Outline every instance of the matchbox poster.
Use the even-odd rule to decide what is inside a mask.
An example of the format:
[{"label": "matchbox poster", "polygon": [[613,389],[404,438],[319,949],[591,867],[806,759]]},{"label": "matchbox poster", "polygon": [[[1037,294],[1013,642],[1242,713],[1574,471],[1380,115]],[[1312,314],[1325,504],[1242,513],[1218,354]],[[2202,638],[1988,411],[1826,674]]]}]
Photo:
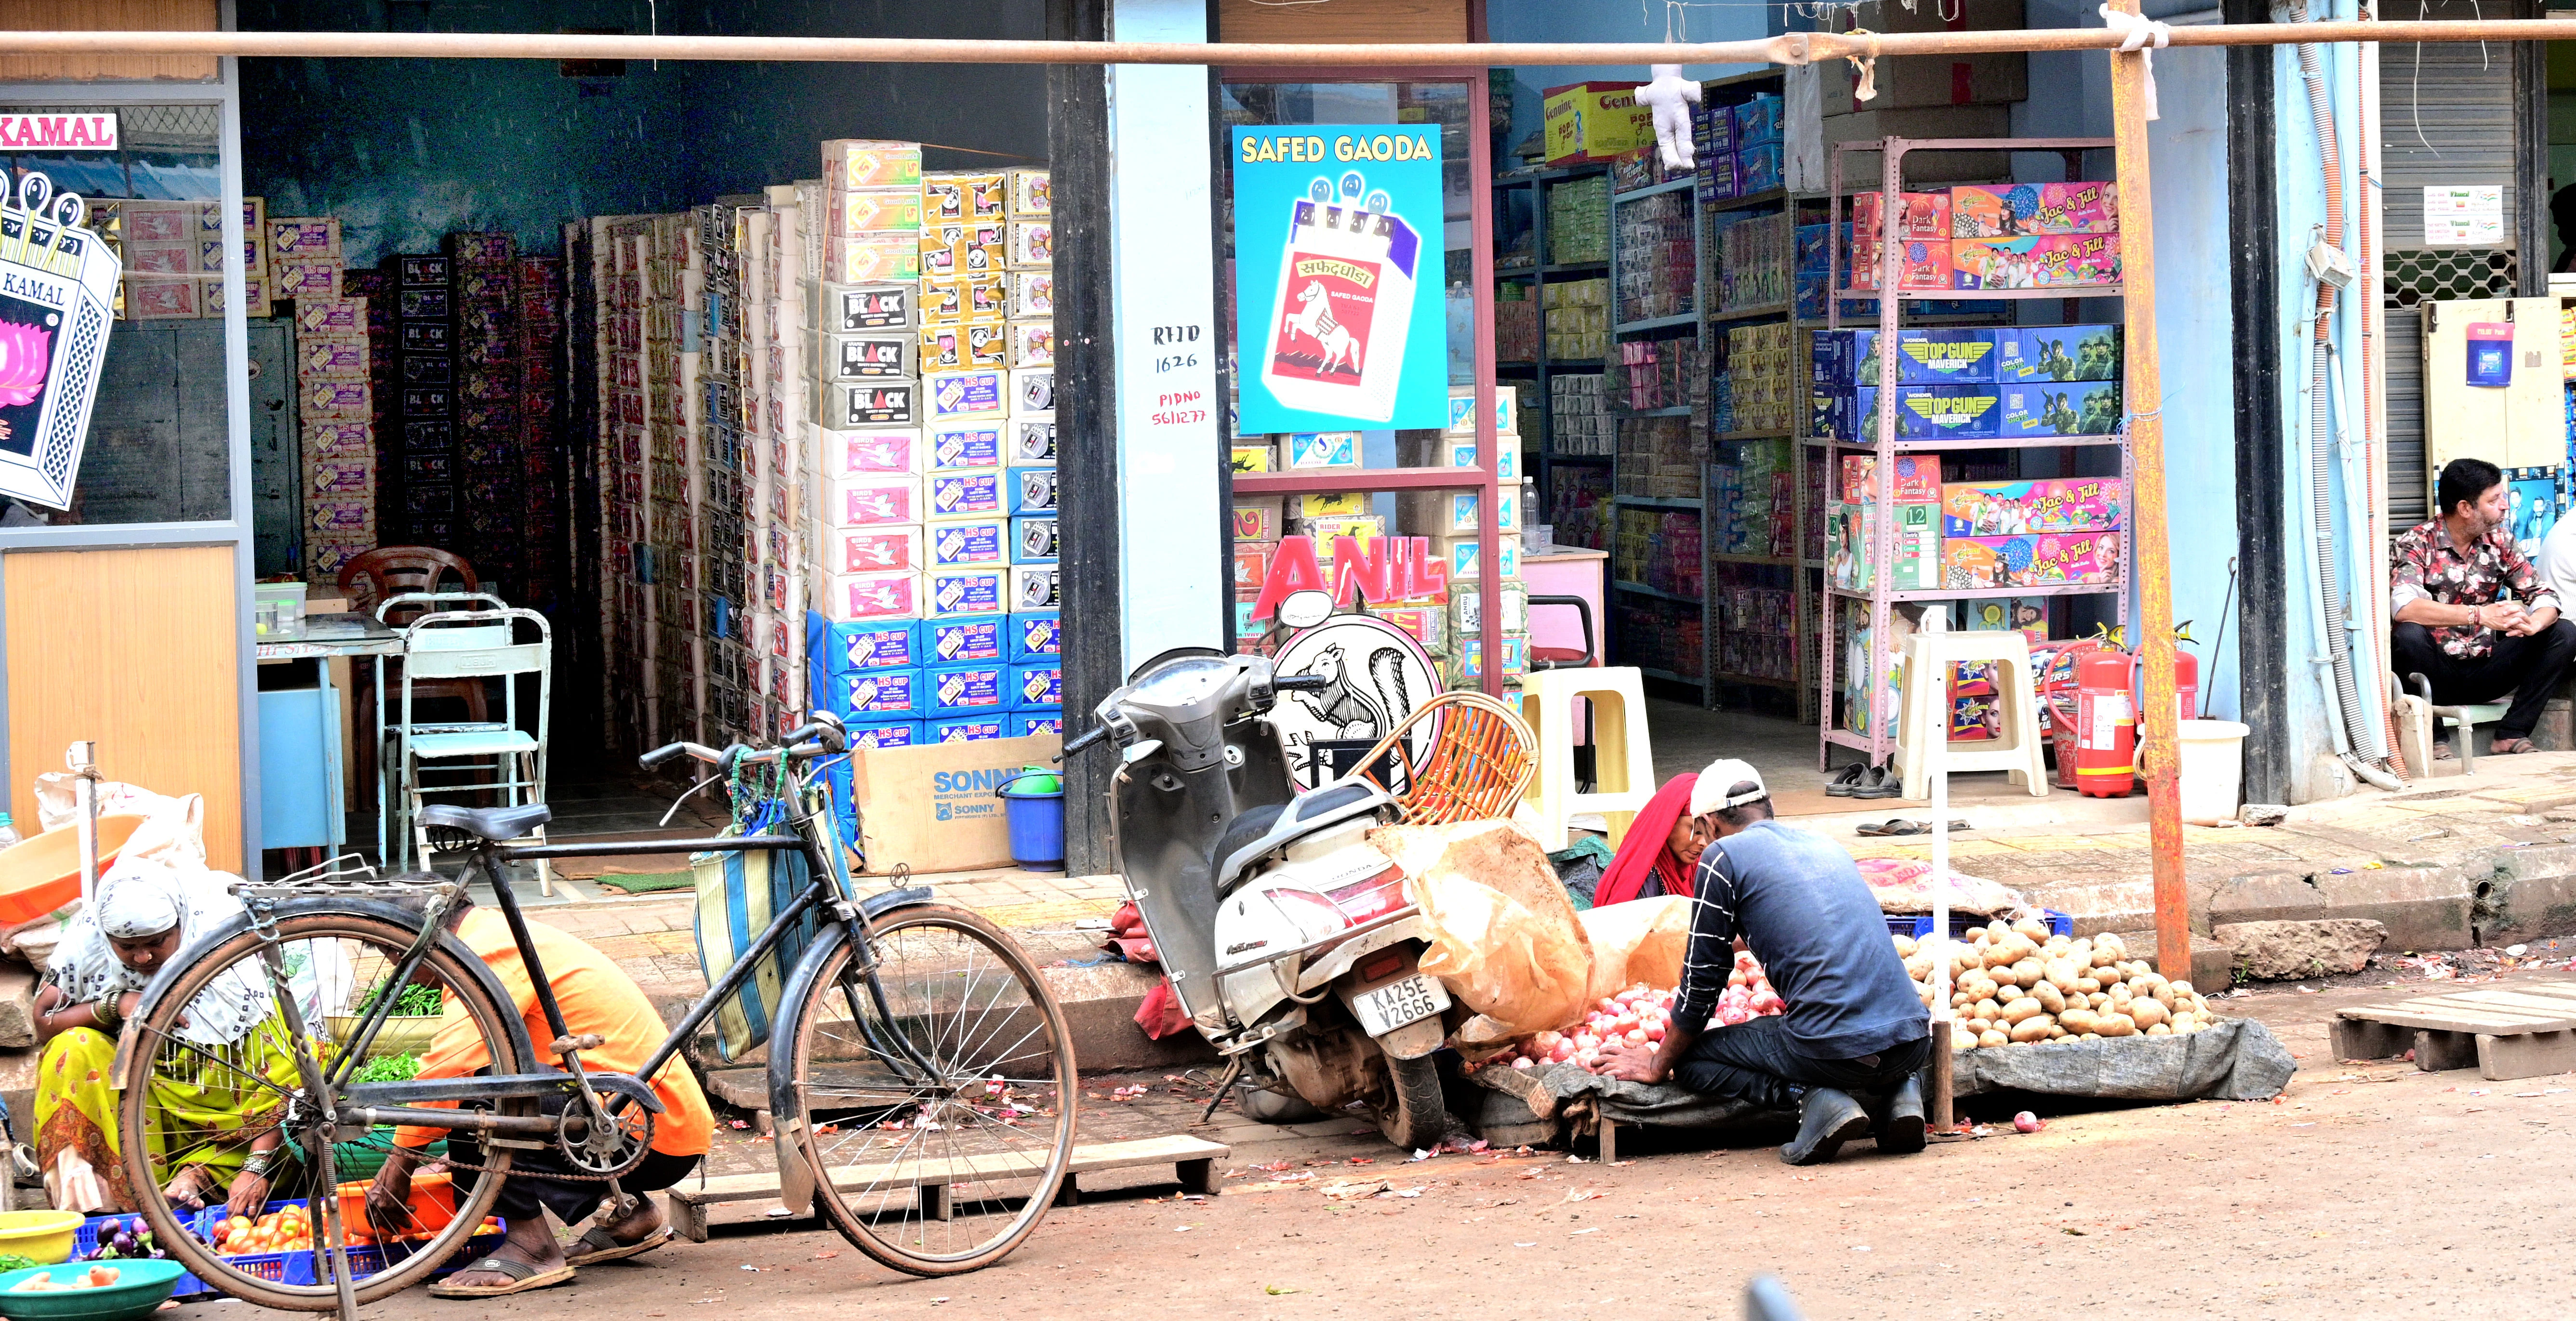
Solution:
[{"label": "matchbox poster", "polygon": [[1239,429],[1243,434],[1445,427],[1448,421],[1439,126],[1426,124],[1236,127],[1233,133],[1237,353],[1242,369]]},{"label": "matchbox poster", "polygon": [[119,261],[87,223],[87,206],[76,194],[55,194],[48,176],[30,171],[19,177],[14,194],[0,197],[0,495],[56,509],[68,509],[112,320],[112,302],[119,273]]}]

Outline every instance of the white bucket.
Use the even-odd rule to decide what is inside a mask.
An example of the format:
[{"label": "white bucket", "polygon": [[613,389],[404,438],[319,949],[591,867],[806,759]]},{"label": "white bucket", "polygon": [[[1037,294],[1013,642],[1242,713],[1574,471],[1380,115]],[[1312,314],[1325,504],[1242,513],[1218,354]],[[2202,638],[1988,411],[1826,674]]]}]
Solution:
[{"label": "white bucket", "polygon": [[2251,728],[2242,722],[2208,719],[2178,721],[2180,815],[2187,824],[2211,824],[2237,817],[2242,775],[2242,745]]}]

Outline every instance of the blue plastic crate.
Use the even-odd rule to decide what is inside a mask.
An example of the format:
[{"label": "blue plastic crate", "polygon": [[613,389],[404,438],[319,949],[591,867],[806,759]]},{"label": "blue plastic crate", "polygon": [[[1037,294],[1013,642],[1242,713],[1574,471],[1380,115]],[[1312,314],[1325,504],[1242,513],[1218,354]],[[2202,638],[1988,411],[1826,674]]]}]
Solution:
[{"label": "blue plastic crate", "polygon": [[[140,1217],[128,1215],[91,1217],[85,1220],[75,1231],[72,1260],[76,1262],[86,1258],[99,1247],[99,1230],[111,1223],[123,1225]],[[172,1297],[180,1299],[208,1296],[216,1292],[192,1274],[183,1272],[178,1278]]]},{"label": "blue plastic crate", "polygon": [[[1934,920],[1928,915],[1904,918],[1891,915],[1889,919],[1891,930],[1919,939],[1932,933]],[[1960,939],[1968,929],[1987,925],[1993,919],[1955,912],[1951,916],[1951,935]],[[2071,916],[2052,910],[2042,910],[2052,935],[2073,937]],[[1897,930],[1898,922],[1909,923],[1904,930]]]},{"label": "blue plastic crate", "polygon": [[[319,1284],[312,1253],[300,1251],[291,1253],[242,1254],[223,1257],[227,1264],[236,1271],[274,1282],[306,1286]],[[498,1231],[474,1235],[434,1277],[443,1275],[498,1248],[506,1234],[506,1219]],[[351,1245],[348,1249],[354,1280],[367,1278],[387,1268],[383,1247],[377,1245]],[[195,1225],[201,1237],[209,1233],[213,1227],[230,1218],[228,1208],[218,1204],[200,1212]],[[304,1199],[270,1201],[261,1208],[261,1216],[291,1207],[308,1207]],[[190,1276],[184,1276],[182,1284],[195,1283],[202,1292],[214,1292]]]}]

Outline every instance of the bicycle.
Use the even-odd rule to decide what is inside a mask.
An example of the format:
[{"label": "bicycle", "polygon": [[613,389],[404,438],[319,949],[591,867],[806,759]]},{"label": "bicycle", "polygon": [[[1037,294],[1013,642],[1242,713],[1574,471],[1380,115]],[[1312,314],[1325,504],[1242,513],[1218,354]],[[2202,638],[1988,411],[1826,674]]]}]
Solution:
[{"label": "bicycle", "polygon": [[[246,913],[185,949],[145,992],[117,1049],[124,1174],[159,1245],[207,1285],[253,1304],[343,1314],[419,1283],[467,1244],[490,1210],[518,1152],[553,1148],[577,1178],[622,1201],[615,1179],[643,1162],[660,1106],[649,1080],[802,928],[813,940],[779,982],[767,1065],[784,1202],[800,1208],[807,1196],[852,1245],[886,1267],[923,1277],[963,1273],[994,1263],[1026,1239],[1056,1197],[1072,1151],[1078,1090],[1069,1033],[1056,1001],[1011,937],[972,912],[933,904],[929,888],[905,885],[854,898],[817,760],[846,750],[844,732],[828,718],[767,751],[673,743],[641,758],[648,769],[687,755],[729,777],[762,763],[788,787],[787,830],[705,839],[507,846],[552,815],[546,806],[423,809],[438,851],[471,851],[461,880],[330,877],[238,886]],[[585,1071],[580,1054],[602,1042],[569,1034],[507,875],[509,862],[615,855],[761,851],[804,858],[809,881],[633,1075]],[[195,1235],[158,1191],[174,1166],[248,1151],[274,1131],[294,1159],[269,1196],[309,1195],[310,1244],[231,1263]],[[483,1161],[459,1171],[452,1219],[373,1230],[379,1241],[350,1245],[340,1170],[391,1148],[393,1125],[473,1133]],[[392,1080],[367,1071],[407,986],[439,988],[443,1030],[484,1048],[493,1066],[477,1077]],[[488,879],[533,981],[551,1039],[542,1053],[493,973],[442,925],[444,915],[476,873]],[[266,1016],[237,1043],[192,1039],[185,1010],[210,991],[267,1006]],[[155,1093],[155,1071],[196,1079],[178,1098]],[[205,1098],[246,1097],[229,1116]]]}]

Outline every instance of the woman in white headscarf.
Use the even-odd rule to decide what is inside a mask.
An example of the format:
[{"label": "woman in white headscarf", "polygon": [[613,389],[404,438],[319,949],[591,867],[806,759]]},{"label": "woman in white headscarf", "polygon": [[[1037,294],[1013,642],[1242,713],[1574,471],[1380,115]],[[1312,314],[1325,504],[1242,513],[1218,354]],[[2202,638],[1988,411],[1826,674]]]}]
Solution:
[{"label": "woman in white headscarf", "polygon": [[[58,1208],[131,1212],[138,1206],[123,1165],[112,1071],[118,1035],[152,978],[192,941],[242,910],[225,874],[145,862],[119,864],[100,880],[96,901],[67,927],[35,1002],[35,1028],[43,1046],[37,1087],[37,1150]],[[220,1196],[238,1214],[255,1212],[265,1200],[283,1140],[276,1124],[296,1073],[288,1033],[252,962],[228,970],[189,1004],[176,1039],[137,1044],[157,1052],[147,1133],[163,1195],[191,1207]]]}]

